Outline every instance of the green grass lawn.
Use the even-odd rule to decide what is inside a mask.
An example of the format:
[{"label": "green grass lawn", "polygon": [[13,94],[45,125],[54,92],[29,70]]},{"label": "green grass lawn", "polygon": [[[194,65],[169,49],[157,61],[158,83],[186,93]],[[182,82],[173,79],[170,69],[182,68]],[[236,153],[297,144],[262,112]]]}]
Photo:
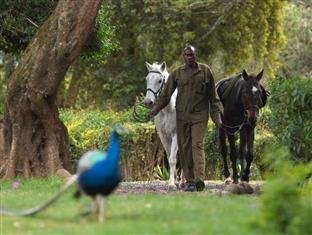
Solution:
[{"label": "green grass lawn", "polygon": [[[94,216],[82,218],[79,214],[88,209],[90,199],[85,197],[78,201],[72,198],[74,188],[67,192],[55,204],[33,217],[17,217],[1,216],[1,235],[29,235],[33,234],[44,235],[68,235],[83,234],[87,235],[100,234],[188,234],[192,235],[201,234],[227,234],[236,235],[263,234],[257,228],[256,223],[258,208],[258,198],[249,196],[230,196],[218,197],[209,192],[189,193],[181,192],[170,194],[111,195],[107,201],[106,214],[106,221],[100,225]],[[53,177],[48,179],[40,179],[22,180],[19,188],[15,190],[11,186],[12,182],[1,183],[1,206],[18,209],[31,207],[45,201],[54,192],[62,185],[62,181],[58,178]]]}]

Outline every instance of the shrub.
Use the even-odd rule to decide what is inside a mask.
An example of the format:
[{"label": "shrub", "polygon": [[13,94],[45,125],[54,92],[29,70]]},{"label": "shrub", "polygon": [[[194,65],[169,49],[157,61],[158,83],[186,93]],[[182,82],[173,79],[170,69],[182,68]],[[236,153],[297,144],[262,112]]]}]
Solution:
[{"label": "shrub", "polygon": [[312,112],[312,83],[310,79],[296,77],[291,79],[284,79],[280,78],[272,81],[270,85],[271,91],[271,98],[269,104],[271,111],[269,122],[270,127],[280,142],[285,145],[290,149],[295,160],[304,161],[308,161],[312,159],[312,118],[311,120]]},{"label": "shrub", "polygon": [[269,176],[260,199],[261,205],[261,215],[260,220],[261,228],[269,232],[278,232],[284,234],[312,234],[312,228],[310,224],[310,218],[308,215],[312,215],[312,183],[311,179],[312,173],[312,161],[307,165],[299,164],[295,164],[289,160],[290,156],[287,150],[283,149],[277,149],[267,154],[267,160],[272,164],[273,170]]},{"label": "shrub", "polygon": [[206,157],[206,168],[207,178],[210,179],[222,179],[222,174],[223,164],[222,157],[219,151],[218,142],[218,138],[216,130],[214,124],[210,120],[208,124],[207,132],[204,139],[204,146]]},{"label": "shrub", "polygon": [[127,130],[127,134],[121,137],[122,152],[121,163],[124,180],[133,180],[148,179],[152,177],[154,167],[153,150],[154,149],[153,142],[155,135],[154,126],[152,122],[142,124],[131,122],[131,111],[122,112],[109,111],[103,112],[96,110],[84,110],[78,111],[68,110],[66,111],[61,111],[60,116],[68,130],[70,143],[70,156],[73,162],[75,163],[85,151],[96,148],[101,149],[105,149],[112,129],[115,124],[122,124]]}]

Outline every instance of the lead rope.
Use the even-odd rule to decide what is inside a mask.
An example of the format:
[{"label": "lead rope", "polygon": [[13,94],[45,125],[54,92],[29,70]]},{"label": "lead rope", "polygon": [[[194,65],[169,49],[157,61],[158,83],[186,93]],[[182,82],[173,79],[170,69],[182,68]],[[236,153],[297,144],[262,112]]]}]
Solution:
[{"label": "lead rope", "polygon": [[[245,114],[245,117],[241,124],[232,126],[227,125],[223,123],[222,124],[221,128],[228,134],[230,135],[234,135],[240,131],[247,122],[246,123],[247,117]],[[227,128],[230,129],[234,129],[239,128],[236,131],[232,132],[228,131]]]}]

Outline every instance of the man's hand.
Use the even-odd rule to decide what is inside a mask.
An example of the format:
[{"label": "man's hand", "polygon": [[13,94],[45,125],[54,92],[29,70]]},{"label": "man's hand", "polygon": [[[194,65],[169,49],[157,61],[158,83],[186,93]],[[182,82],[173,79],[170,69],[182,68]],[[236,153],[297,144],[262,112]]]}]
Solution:
[{"label": "man's hand", "polygon": [[222,126],[222,122],[220,113],[215,113],[217,114],[212,115],[212,119],[215,124],[217,127],[217,128],[221,128]]}]

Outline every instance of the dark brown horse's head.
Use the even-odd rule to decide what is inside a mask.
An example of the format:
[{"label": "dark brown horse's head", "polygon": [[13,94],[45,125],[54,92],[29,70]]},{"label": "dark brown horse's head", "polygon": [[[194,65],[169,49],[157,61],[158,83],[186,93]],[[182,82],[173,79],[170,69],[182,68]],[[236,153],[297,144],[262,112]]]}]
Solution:
[{"label": "dark brown horse's head", "polygon": [[[243,70],[242,75],[244,82],[242,88],[242,103],[244,107],[245,113],[247,120],[250,125],[254,126],[256,123],[260,108],[261,108],[265,105],[266,99],[266,94],[262,93],[265,92],[264,88],[260,85],[260,81],[263,77],[263,70],[258,74],[257,75],[251,74],[247,74],[246,70]],[[265,95],[265,100],[264,98]]]}]

